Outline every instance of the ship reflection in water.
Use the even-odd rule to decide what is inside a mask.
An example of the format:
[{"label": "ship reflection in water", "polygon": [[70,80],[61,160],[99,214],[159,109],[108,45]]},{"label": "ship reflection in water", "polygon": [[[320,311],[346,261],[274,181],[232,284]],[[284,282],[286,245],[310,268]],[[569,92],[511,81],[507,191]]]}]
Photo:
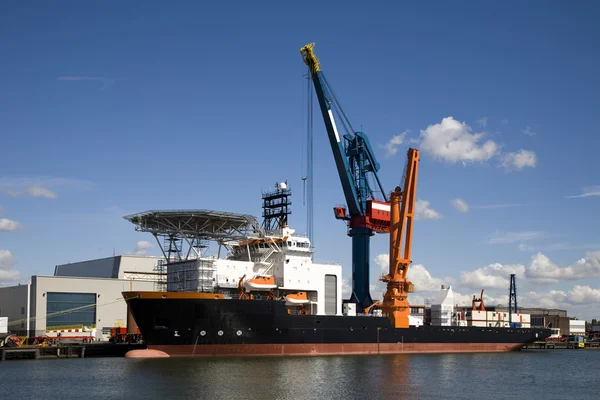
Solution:
[{"label": "ship reflection in water", "polygon": [[379,399],[510,399],[514,398],[551,399],[596,399],[600,385],[593,374],[578,374],[576,379],[563,372],[579,370],[583,365],[597,365],[600,361],[600,352],[593,351],[542,350],[486,354],[414,354],[330,357],[287,357],[124,359],[118,358],[24,361],[7,361],[6,367],[10,369],[10,377],[2,382],[3,399],[66,399],[88,397],[103,399],[262,399],[294,399],[358,399],[362,400]]}]

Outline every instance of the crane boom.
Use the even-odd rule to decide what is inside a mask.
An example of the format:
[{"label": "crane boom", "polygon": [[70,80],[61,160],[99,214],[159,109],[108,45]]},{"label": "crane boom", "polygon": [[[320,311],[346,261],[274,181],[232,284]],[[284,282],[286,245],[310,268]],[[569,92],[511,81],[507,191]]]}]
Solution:
[{"label": "crane boom", "polygon": [[[390,218],[389,205],[377,173],[380,167],[367,137],[363,132],[355,132],[328,84],[324,76],[319,62],[313,51],[314,44],[308,44],[300,49],[303,60],[309,69],[324,122],[348,209],[348,215],[344,209],[339,207],[333,208],[337,219],[347,220],[350,229],[348,234],[352,237],[352,282],[353,291],[351,300],[364,309],[372,304],[369,287],[370,253],[370,238],[375,232],[388,232]],[[340,122],[346,133],[341,137],[334,116],[334,110],[341,118]],[[379,194],[380,200],[375,195]]]},{"label": "crane boom", "polygon": [[391,195],[391,221],[390,230],[389,273],[381,277],[382,281],[387,282],[387,288],[381,308],[389,317],[393,326],[397,328],[405,328],[409,326],[409,319],[410,311],[407,294],[414,291],[414,285],[407,279],[407,275],[411,261],[411,254],[413,223],[416,197],[416,187],[418,174],[419,150],[412,148],[408,150],[403,188],[397,187]]},{"label": "crane boom", "polygon": [[301,49],[304,62],[308,65],[311,75],[328,135],[330,144],[333,152],[336,165],[346,200],[350,215],[360,215],[362,211],[360,205],[356,191],[352,183],[353,177],[349,163],[345,155],[344,143],[342,142],[334,119],[332,107],[326,84],[323,78],[319,62],[313,51],[314,44],[308,44]]}]

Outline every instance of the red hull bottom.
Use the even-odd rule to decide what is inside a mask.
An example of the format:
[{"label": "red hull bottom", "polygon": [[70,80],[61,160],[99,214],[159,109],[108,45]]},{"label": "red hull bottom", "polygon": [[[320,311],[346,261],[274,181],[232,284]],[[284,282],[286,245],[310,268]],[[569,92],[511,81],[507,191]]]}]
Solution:
[{"label": "red hull bottom", "polygon": [[507,352],[517,350],[523,347],[523,344],[515,343],[458,343],[454,344],[442,343],[407,344],[389,343],[373,344],[290,344],[280,345],[258,344],[220,345],[149,345],[149,349],[163,352],[173,357],[199,357],[222,356],[309,356],[336,355],[387,354],[434,353],[471,353],[494,352]]}]

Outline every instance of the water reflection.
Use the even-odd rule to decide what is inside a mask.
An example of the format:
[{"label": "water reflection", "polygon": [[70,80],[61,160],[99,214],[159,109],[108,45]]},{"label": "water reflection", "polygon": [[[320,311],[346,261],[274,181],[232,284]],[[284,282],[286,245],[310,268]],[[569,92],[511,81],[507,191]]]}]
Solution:
[{"label": "water reflection", "polygon": [[600,351],[551,351],[498,354],[387,355],[328,357],[206,358],[141,360],[115,358],[24,361],[0,362],[0,371],[10,371],[0,382],[1,398],[28,399],[78,399],[84,397],[99,399],[258,399],[262,400],[345,399],[369,400],[374,399],[509,399],[515,396],[550,399],[558,398],[581,399],[597,398],[600,383],[595,375],[577,373],[577,380],[564,371],[580,371],[584,365],[597,365],[600,361]]}]

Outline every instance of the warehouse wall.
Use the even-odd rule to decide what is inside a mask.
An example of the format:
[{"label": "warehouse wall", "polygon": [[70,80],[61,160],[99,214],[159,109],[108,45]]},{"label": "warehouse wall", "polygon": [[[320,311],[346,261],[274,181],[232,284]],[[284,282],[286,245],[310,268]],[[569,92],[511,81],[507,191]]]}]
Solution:
[{"label": "warehouse wall", "polygon": [[0,317],[8,317],[8,330],[19,335],[27,335],[27,325],[26,321],[28,316],[28,304],[29,284],[0,288]]},{"label": "warehouse wall", "polygon": [[54,276],[88,277],[103,278],[117,278],[119,269],[119,263],[120,257],[107,257],[109,258],[98,259],[66,264],[58,265],[55,268]]},{"label": "warehouse wall", "polygon": [[[138,273],[153,272],[158,262],[158,258],[154,257],[130,256],[125,255],[123,256],[119,256],[120,261],[118,270],[118,279],[125,279],[125,274],[133,272]],[[117,276],[113,277],[117,278]]]},{"label": "warehouse wall", "polygon": [[46,294],[50,292],[69,293],[92,293],[96,295],[96,319],[97,337],[99,337],[103,328],[109,328],[119,324],[125,327],[127,308],[121,293],[130,290],[130,284],[132,290],[153,291],[154,282],[135,281],[108,279],[100,279],[73,277],[41,276],[33,276],[31,285],[32,297],[32,317],[35,317],[32,328],[36,335],[44,335],[46,330],[47,302]]},{"label": "warehouse wall", "polygon": [[124,279],[127,272],[140,273],[153,272],[158,261],[158,257],[121,255],[123,256],[118,256],[59,265],[56,266],[54,276],[82,277],[101,278],[111,278]]},{"label": "warehouse wall", "polygon": [[566,335],[570,334],[570,326],[569,321],[571,320],[567,317],[554,316],[550,315],[545,316],[545,327],[552,328],[560,328],[560,335]]}]

